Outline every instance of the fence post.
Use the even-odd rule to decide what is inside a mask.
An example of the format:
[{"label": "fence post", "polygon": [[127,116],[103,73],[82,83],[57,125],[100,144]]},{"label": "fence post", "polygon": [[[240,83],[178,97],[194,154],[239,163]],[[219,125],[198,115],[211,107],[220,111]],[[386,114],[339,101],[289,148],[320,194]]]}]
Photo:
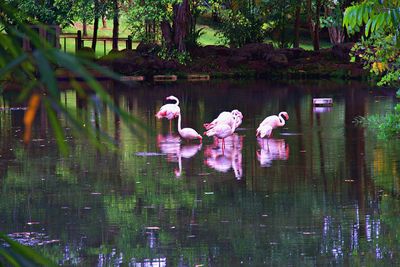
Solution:
[{"label": "fence post", "polygon": [[129,35],[127,40],[126,41],[126,49],[128,50],[132,50],[132,37],[133,36]]},{"label": "fence post", "polygon": [[75,40],[75,52],[79,51],[82,47],[82,35],[81,30],[78,30],[77,33],[77,38]]}]

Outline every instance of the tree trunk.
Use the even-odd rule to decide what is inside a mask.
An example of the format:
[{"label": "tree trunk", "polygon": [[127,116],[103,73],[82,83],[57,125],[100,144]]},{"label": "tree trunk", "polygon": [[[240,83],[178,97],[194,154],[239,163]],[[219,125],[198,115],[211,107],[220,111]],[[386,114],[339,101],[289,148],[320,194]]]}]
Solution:
[{"label": "tree trunk", "polygon": [[[328,27],[328,31],[331,44],[339,44],[344,42],[345,34],[344,35],[344,30],[341,26],[337,26],[331,25],[332,26]],[[325,6],[325,16],[327,17],[331,15],[332,14],[332,10],[329,7]]]},{"label": "tree trunk", "polygon": [[113,9],[114,13],[113,20],[113,30],[112,39],[113,37],[112,45],[112,49],[114,50],[118,50],[118,46],[119,28],[119,9],[118,0],[113,0]]},{"label": "tree trunk", "polygon": [[175,46],[177,47],[178,51],[182,52],[186,51],[186,47],[185,40],[188,34],[189,28],[189,19],[190,11],[189,0],[182,0],[182,3],[178,5],[174,9],[175,13],[174,11],[175,16],[174,17],[174,39],[173,41]]},{"label": "tree trunk", "polygon": [[161,30],[163,39],[167,48],[169,49],[172,48],[173,44],[173,39],[172,35],[173,35],[171,26],[170,25],[168,21],[162,21],[160,25]]},{"label": "tree trunk", "polygon": [[87,36],[88,35],[87,30],[87,22],[86,18],[84,18],[82,24],[82,26],[83,36]]},{"label": "tree trunk", "polygon": [[331,44],[339,44],[344,42],[344,37],[345,37],[344,33],[343,28],[339,27],[329,27],[328,30],[329,35]]},{"label": "tree trunk", "polygon": [[100,18],[99,9],[99,0],[94,0],[94,26],[93,33],[92,44],[92,48],[95,52],[96,50],[97,37],[99,22],[99,16]]},{"label": "tree trunk", "polygon": [[293,45],[294,48],[298,48],[299,46],[299,35],[300,23],[301,5],[301,0],[298,0],[297,3],[295,14],[294,34],[294,38]]},{"label": "tree trunk", "polygon": [[314,51],[318,51],[320,48],[320,40],[319,36],[320,24],[320,14],[321,4],[321,0],[317,0],[316,3],[316,14],[314,30],[314,34],[313,43]]},{"label": "tree trunk", "polygon": [[314,24],[312,20],[312,0],[307,0],[307,21],[310,33],[311,38],[314,45],[314,37],[315,39],[314,32]]}]

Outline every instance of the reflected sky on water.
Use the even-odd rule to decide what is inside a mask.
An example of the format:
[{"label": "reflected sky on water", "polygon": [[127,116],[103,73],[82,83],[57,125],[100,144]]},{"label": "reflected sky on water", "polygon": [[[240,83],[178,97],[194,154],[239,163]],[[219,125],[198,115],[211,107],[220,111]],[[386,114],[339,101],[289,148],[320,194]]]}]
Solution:
[{"label": "reflected sky on water", "polygon": [[[60,117],[66,132],[66,140],[70,147],[70,155],[64,156],[59,153],[45,111],[38,111],[31,145],[24,146],[22,141],[24,105],[11,103],[12,94],[6,93],[1,101],[0,122],[1,129],[0,150],[0,230],[23,243],[37,247],[45,255],[62,265],[99,266],[170,266],[353,265],[398,264],[399,244],[399,163],[400,147],[397,141],[378,141],[374,133],[354,124],[354,118],[371,114],[383,114],[392,110],[396,102],[394,90],[377,89],[358,82],[340,83],[329,81],[296,81],[292,83],[243,80],[190,83],[120,85],[106,84],[116,105],[143,121],[152,131],[139,138],[110,110],[97,103],[96,97],[80,98],[72,90],[61,93],[61,101],[88,125],[101,128],[116,140],[120,153],[101,153],[86,140],[72,137],[73,127],[64,117]],[[177,132],[177,120],[173,121],[173,129],[170,133],[168,120],[157,120],[154,116],[168,95],[176,95],[181,101],[182,127],[192,127],[200,133],[204,132],[203,123],[212,121],[220,112],[238,109],[244,114],[243,122],[235,134],[226,139],[224,153],[219,140],[204,136],[203,143],[182,141]],[[265,117],[285,110],[291,117],[284,127],[274,130],[272,139],[264,140],[255,138],[255,130]],[[334,104],[328,108],[314,108],[311,100],[316,97],[332,97]]]}]

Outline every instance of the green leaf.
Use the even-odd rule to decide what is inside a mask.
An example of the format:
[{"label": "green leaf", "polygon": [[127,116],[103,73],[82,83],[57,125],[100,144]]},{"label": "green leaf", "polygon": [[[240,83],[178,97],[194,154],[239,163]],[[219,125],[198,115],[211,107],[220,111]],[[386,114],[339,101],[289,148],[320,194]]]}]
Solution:
[{"label": "green leaf", "polygon": [[367,36],[368,37],[372,22],[372,21],[373,20],[369,19],[365,27],[365,36]]},{"label": "green leaf", "polygon": [[363,15],[363,20],[364,24],[368,22],[369,20],[369,18],[371,10],[370,6],[364,5],[365,7]]},{"label": "green leaf", "polygon": [[365,5],[361,5],[360,7],[356,9],[357,11],[357,17],[356,15],[357,20],[357,24],[358,26],[362,26],[363,20],[363,15],[365,11]]},{"label": "green leaf", "polygon": [[[10,260],[10,263],[19,262],[27,263],[31,263],[31,266],[39,265],[40,266],[47,266],[51,267],[58,266],[46,258],[42,256],[31,248],[22,245],[3,234],[0,234],[0,239],[6,242],[10,246],[8,250],[0,249],[4,251],[0,254],[7,254],[10,256],[6,256],[6,259]],[[23,264],[18,264],[14,266],[21,266]]]},{"label": "green leaf", "polygon": [[375,32],[376,25],[378,21],[378,19],[380,15],[378,15],[371,18],[372,21],[370,31],[371,33]]},{"label": "green leaf", "polygon": [[51,103],[48,98],[43,98],[44,101],[48,117],[53,130],[55,135],[56,141],[62,154],[67,155],[68,151],[68,148],[65,142],[65,138],[62,127],[61,128],[60,122],[56,115],[56,114],[51,106]]},{"label": "green leaf", "polygon": [[395,9],[394,10],[393,9],[391,13],[390,11],[392,25],[394,28],[398,28],[400,23],[400,11]]},{"label": "green leaf", "polygon": [[380,28],[384,27],[385,19],[385,13],[382,13],[378,15],[376,26],[374,30],[374,31],[378,31]]},{"label": "green leaf", "polygon": [[8,263],[13,266],[17,266],[19,265],[18,262],[12,254],[4,249],[0,249],[0,256],[3,256]]},{"label": "green leaf", "polygon": [[46,85],[50,93],[53,97],[57,97],[59,95],[59,91],[57,87],[56,77],[55,79],[54,71],[46,57],[44,53],[38,49],[33,53],[33,55],[37,62],[37,66],[39,70],[40,74],[40,78],[42,82]]},{"label": "green leaf", "polygon": [[27,59],[27,54],[25,53],[16,58],[5,66],[4,67],[0,69],[0,77],[4,76],[6,74],[11,72],[14,68],[18,66]]}]

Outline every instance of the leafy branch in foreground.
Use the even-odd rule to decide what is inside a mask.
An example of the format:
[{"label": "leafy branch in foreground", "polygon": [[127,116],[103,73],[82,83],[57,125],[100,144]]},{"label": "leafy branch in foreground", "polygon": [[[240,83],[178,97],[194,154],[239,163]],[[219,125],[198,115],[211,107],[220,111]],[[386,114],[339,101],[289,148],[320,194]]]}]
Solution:
[{"label": "leafy branch in foreground", "polygon": [[[108,108],[117,114],[135,134],[141,137],[147,129],[144,123],[117,107],[109,95],[92,75],[89,70],[94,70],[109,78],[119,79],[118,75],[89,61],[65,53],[51,46],[27,25],[20,21],[13,9],[4,2],[0,2],[0,25],[4,25],[4,34],[0,34],[0,80],[7,81],[22,88],[18,101],[28,101],[28,105],[24,120],[25,129],[24,140],[27,144],[31,138],[31,130],[36,111],[41,103],[45,107],[46,113],[55,135],[58,146],[64,154],[68,153],[68,147],[65,141],[63,129],[60,122],[59,116],[63,116],[72,123],[76,133],[84,136],[95,146],[100,149],[104,148],[115,149],[115,144],[113,140],[107,133],[97,126],[85,124],[74,116],[71,110],[67,109],[60,101],[60,92],[54,68],[60,67],[65,69],[83,80],[96,95],[98,100],[102,102]],[[28,38],[33,48],[33,53],[24,52],[19,43],[20,38]],[[85,92],[78,83],[71,80],[71,87],[85,95],[92,105],[96,106],[94,98],[87,97]]]},{"label": "leafy branch in foreground", "polygon": [[[120,117],[125,124],[139,137],[143,137],[143,133],[148,130],[144,123],[123,110],[116,106],[109,94],[104,90],[100,84],[91,74],[90,70],[94,70],[109,78],[120,79],[117,75],[89,61],[62,52],[51,46],[27,25],[19,19],[21,13],[14,10],[4,2],[0,0],[0,24],[3,29],[0,35],[0,90],[7,84],[15,85],[22,90],[15,100],[27,102],[27,109],[24,116],[24,142],[29,143],[32,138],[32,130],[37,111],[43,107],[54,133],[56,141],[61,152],[66,155],[69,149],[65,140],[65,131],[61,123],[61,117],[66,118],[76,134],[84,137],[100,150],[107,148],[114,150],[116,149],[115,141],[98,125],[86,124],[61,102],[55,70],[58,66],[74,74],[74,76],[82,78],[91,91],[95,93],[96,97],[88,97],[86,91],[82,89],[80,83],[73,79],[70,81],[71,87],[86,98],[95,107],[99,107],[101,103]],[[56,266],[30,248],[23,246],[12,240],[8,236],[0,234],[0,265],[13,266]],[[19,41],[24,38],[29,39],[33,49],[32,53],[24,52]]]},{"label": "leafy branch in foreground", "polygon": [[[400,86],[400,1],[396,0],[390,0],[386,1],[378,0],[365,0],[359,3],[355,3],[346,9],[344,16],[343,23],[349,33],[364,31],[364,37],[354,45],[351,54],[352,61],[361,61],[366,69],[370,70],[371,74],[379,79],[378,86],[387,85],[398,87]],[[400,136],[400,105],[397,104],[393,113],[382,116],[371,116],[362,121],[362,124],[376,130],[379,138],[387,138],[396,136]]]},{"label": "leafy branch in foreground", "polygon": [[38,266],[58,266],[51,261],[39,254],[31,248],[20,244],[18,242],[14,241],[7,236],[0,233],[0,263],[7,264],[6,266],[24,266],[31,267]]}]

